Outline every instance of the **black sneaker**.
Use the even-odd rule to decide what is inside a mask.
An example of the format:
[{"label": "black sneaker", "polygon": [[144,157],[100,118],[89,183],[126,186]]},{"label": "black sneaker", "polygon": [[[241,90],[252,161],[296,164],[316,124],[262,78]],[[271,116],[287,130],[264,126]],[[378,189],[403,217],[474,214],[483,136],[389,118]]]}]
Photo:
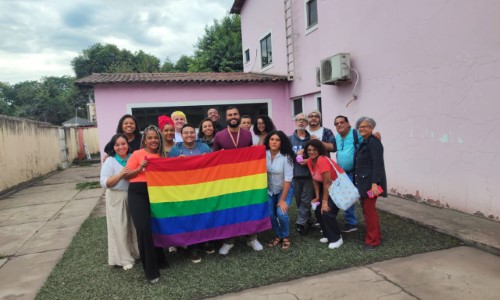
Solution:
[{"label": "black sneaker", "polygon": [[201,258],[198,256],[197,251],[192,251],[190,254],[190,259],[193,263],[197,263],[201,262]]},{"label": "black sneaker", "polygon": [[297,231],[300,235],[305,236],[309,234],[309,226],[302,225],[298,224],[296,224],[297,228]]},{"label": "black sneaker", "polygon": [[216,252],[215,251],[212,245],[208,243],[204,243],[201,247],[204,252],[208,254],[212,254]]},{"label": "black sneaker", "polygon": [[364,248],[365,251],[374,251],[376,250],[376,246],[369,245],[365,245]]},{"label": "black sneaker", "polygon": [[310,227],[315,228],[321,228],[320,224],[319,223],[319,222],[315,223]]},{"label": "black sneaker", "polygon": [[357,231],[357,226],[349,224],[346,224],[342,227],[341,232],[345,233]]}]

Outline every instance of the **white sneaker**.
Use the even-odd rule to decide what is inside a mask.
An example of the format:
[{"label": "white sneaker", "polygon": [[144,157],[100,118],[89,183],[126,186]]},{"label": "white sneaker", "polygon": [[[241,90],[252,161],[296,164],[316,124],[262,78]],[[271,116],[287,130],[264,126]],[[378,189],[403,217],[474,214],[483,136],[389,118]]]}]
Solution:
[{"label": "white sneaker", "polygon": [[219,250],[219,254],[222,255],[227,255],[229,252],[234,246],[234,244],[227,244],[225,242]]},{"label": "white sneaker", "polygon": [[338,248],[343,244],[343,240],[341,236],[340,239],[337,241],[333,243],[329,243],[328,248],[330,249],[334,249]]},{"label": "white sneaker", "polygon": [[326,237],[322,237],[319,241],[322,243],[328,243],[328,239]]},{"label": "white sneaker", "polygon": [[155,284],[159,282],[159,277],[156,278],[148,281],[152,284]]},{"label": "white sneaker", "polygon": [[123,270],[128,271],[126,270],[131,270],[133,268],[133,264],[130,264],[123,266]]},{"label": "white sneaker", "polygon": [[256,239],[253,240],[248,242],[247,241],[247,245],[253,248],[253,250],[258,251],[262,251],[263,249],[263,247],[260,242]]}]

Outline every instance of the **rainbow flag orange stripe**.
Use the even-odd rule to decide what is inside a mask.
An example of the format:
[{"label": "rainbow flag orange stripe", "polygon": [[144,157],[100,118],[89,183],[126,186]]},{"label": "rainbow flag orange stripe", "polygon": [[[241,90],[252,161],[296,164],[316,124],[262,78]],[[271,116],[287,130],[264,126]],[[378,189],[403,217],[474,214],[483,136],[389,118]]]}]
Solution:
[{"label": "rainbow flag orange stripe", "polygon": [[151,221],[155,245],[160,247],[179,246],[185,246],[202,242],[221,239],[264,231],[271,228],[267,203],[267,179],[265,155],[265,148],[260,146],[230,150],[226,150],[198,156],[171,158],[149,158],[145,174],[147,179],[151,210]]}]

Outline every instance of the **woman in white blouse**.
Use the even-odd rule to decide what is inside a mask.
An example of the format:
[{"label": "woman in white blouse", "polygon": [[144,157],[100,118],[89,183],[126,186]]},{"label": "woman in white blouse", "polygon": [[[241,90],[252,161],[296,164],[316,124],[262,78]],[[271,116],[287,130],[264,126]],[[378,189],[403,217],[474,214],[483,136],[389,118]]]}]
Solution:
[{"label": "woman in white blouse", "polygon": [[273,131],[268,134],[264,140],[264,144],[266,147],[266,158],[268,181],[268,202],[271,221],[273,230],[275,231],[276,237],[269,242],[268,246],[273,247],[277,246],[281,243],[282,250],[288,249],[291,245],[289,237],[289,220],[288,211],[292,196],[291,187],[291,183],[293,176],[293,162],[295,159],[295,154],[292,149],[291,144],[287,136],[281,131]]},{"label": "woman in white blouse", "polygon": [[113,136],[111,140],[105,148],[109,150],[108,156],[101,169],[100,180],[101,186],[106,189],[106,212],[108,239],[108,264],[112,266],[121,266],[125,271],[130,269],[134,266],[135,259],[139,257],[135,230],[129,212],[127,202],[128,181],[123,177],[130,171],[125,166],[130,155],[129,146],[127,142],[127,138],[124,134],[120,133]]}]

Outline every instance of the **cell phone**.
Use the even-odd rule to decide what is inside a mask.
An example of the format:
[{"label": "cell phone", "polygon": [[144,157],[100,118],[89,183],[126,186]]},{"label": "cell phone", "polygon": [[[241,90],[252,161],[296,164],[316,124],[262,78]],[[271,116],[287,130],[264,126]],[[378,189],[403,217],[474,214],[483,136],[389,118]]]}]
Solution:
[{"label": "cell phone", "polygon": [[[370,197],[368,198],[373,198],[374,196],[372,190],[368,190],[367,193],[367,195]],[[381,186],[378,185],[378,187],[377,185],[379,193],[380,195],[383,191],[383,188],[382,190]]]}]

